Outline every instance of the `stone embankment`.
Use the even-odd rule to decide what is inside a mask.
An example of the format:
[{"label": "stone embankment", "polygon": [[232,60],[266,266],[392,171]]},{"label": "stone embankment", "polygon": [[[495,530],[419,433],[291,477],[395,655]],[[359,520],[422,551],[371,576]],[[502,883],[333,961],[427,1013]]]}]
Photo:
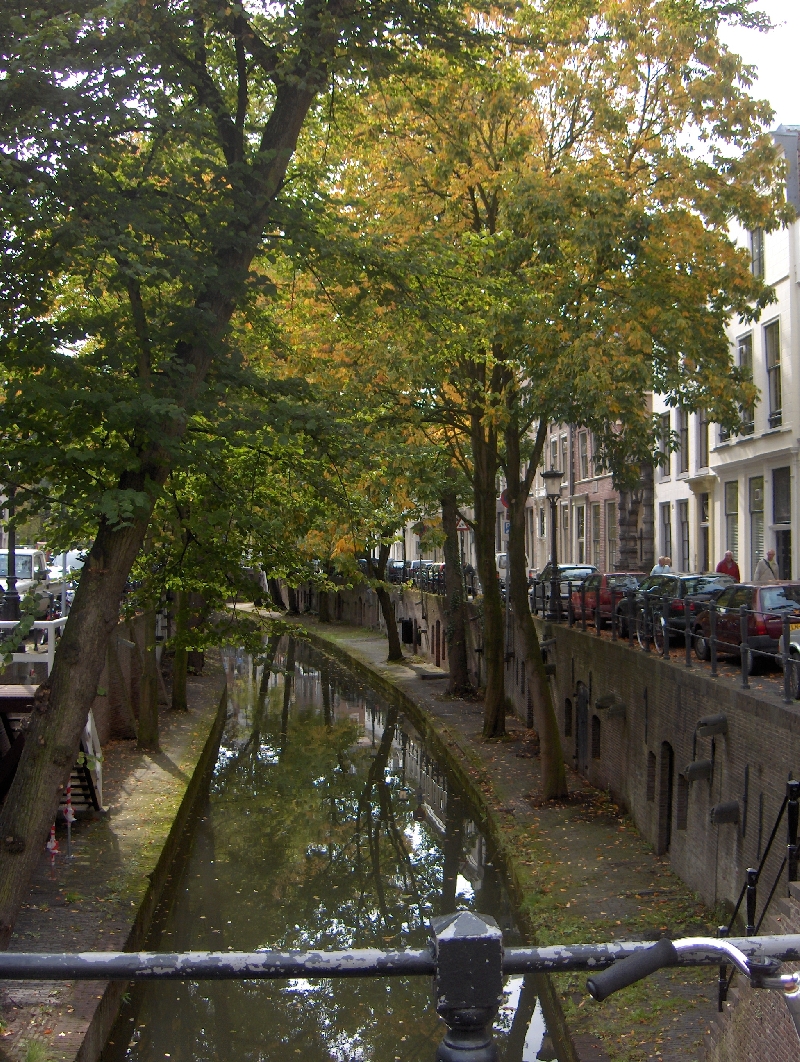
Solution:
[{"label": "stone embankment", "polygon": [[[656,939],[662,935],[714,935],[718,919],[672,872],[666,859],[657,857],[627,816],[605,795],[571,772],[569,800],[547,805],[538,800],[538,762],[532,733],[517,719],[508,719],[509,741],[486,744],[481,738],[481,704],[446,697],[446,672],[415,656],[399,664],[386,664],[386,641],[380,633],[336,624],[322,625],[304,617],[303,625],[317,644],[365,674],[384,694],[403,703],[427,738],[444,753],[474,799],[483,825],[502,857],[521,922],[530,941],[542,944],[596,942],[613,939]],[[598,1006],[585,994],[585,975],[560,975],[552,979],[552,988],[565,1015],[575,1059],[586,1062],[610,1059],[628,1062],[650,1059],[692,1062],[705,1056],[704,1042],[716,1021],[716,969],[662,973]]]},{"label": "stone embankment", "polygon": [[[188,678],[189,712],[161,711],[161,751],[155,754],[138,751],[132,741],[112,740],[104,745],[104,812],[73,826],[72,857],[67,857],[65,827],[58,828],[59,854],[44,852],[11,940],[10,951],[117,951],[142,949],[157,905],[166,887],[182,834],[205,793],[216,756],[226,712],[225,677],[218,656],[210,654],[203,677]],[[27,1062],[97,1062],[126,990],[124,982],[0,982],[0,1059]]]}]

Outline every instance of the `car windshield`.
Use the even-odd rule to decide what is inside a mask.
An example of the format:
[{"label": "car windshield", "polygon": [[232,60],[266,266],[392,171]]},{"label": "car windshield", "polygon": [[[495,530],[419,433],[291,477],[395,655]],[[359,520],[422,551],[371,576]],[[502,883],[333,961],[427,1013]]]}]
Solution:
[{"label": "car windshield", "polygon": [[[15,555],[15,570],[17,578],[28,579],[32,579],[32,564],[33,558],[29,555],[25,556]],[[0,577],[7,577],[8,573],[8,555],[6,551],[5,553],[0,554]]]},{"label": "car windshield", "polygon": [[576,581],[585,579],[594,574],[595,568],[561,568],[560,573],[561,579],[565,581],[569,580]]},{"label": "car windshield", "polygon": [[713,589],[719,589],[733,584],[734,580],[729,576],[722,574],[712,574],[684,580],[685,595],[689,595],[703,593]]},{"label": "car windshield", "polygon": [[795,609],[800,608],[800,584],[788,586],[779,586],[764,588],[761,593],[761,607],[765,610],[786,609],[790,608]]},{"label": "car windshield", "polygon": [[642,575],[629,574],[609,576],[607,579],[607,585],[612,588],[630,588],[634,589],[638,588],[643,577]]}]

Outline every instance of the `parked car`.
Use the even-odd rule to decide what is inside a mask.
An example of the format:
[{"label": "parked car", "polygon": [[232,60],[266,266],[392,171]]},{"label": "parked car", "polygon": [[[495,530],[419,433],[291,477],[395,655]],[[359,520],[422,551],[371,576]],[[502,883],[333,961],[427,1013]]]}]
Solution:
[{"label": "parked car", "polygon": [[386,565],[386,580],[391,583],[396,584],[400,584],[405,581],[405,562],[401,560],[389,559]]},{"label": "parked car", "polygon": [[[14,552],[15,558],[16,588],[21,600],[29,594],[33,594],[35,601],[35,619],[46,619],[49,613],[52,600],[47,562],[44,552],[34,547],[17,546]],[[6,593],[8,582],[8,551],[3,549],[0,553],[0,588]]]},{"label": "parked car", "polygon": [[[675,638],[684,638],[687,608],[691,618],[706,609],[709,603],[734,583],[732,577],[721,573],[676,573],[650,576],[640,584],[636,602],[637,627],[636,632],[640,645],[644,646],[646,631],[660,652],[663,648],[664,629],[668,628],[671,643]],[[649,612],[655,618],[646,623],[645,610],[645,597],[649,598]]]},{"label": "parked car", "polygon": [[[588,564],[564,564],[558,566],[557,576],[560,584],[560,594],[565,614],[570,594],[570,582],[573,589],[586,579],[598,571],[595,565]],[[552,567],[549,562],[535,580],[531,591],[532,607],[534,611],[543,611],[549,598],[552,579]]]},{"label": "parked car", "polygon": [[599,613],[601,626],[611,619],[612,612],[616,614],[620,631],[627,634],[627,601],[626,592],[630,589],[636,591],[644,580],[648,578],[647,573],[641,572],[615,572],[611,573],[595,573],[587,577],[576,590],[573,586],[572,599],[573,614],[580,620],[584,619],[583,605],[585,601],[585,612],[587,621],[594,622],[599,595]]},{"label": "parked car", "polygon": [[[505,593],[509,562],[508,552],[499,552],[495,554],[495,561],[501,593]],[[530,568],[528,557],[526,555],[525,560],[526,575],[529,586],[533,581],[533,569]]]},{"label": "parked car", "polygon": [[[783,619],[788,613],[791,625],[800,630],[800,582],[786,582],[765,585],[735,584],[726,588],[716,599],[716,635],[718,653],[739,655],[741,651],[741,606],[747,608],[747,642],[754,653],[748,654],[751,672],[768,655],[774,657],[779,651],[783,630]],[[710,612],[707,608],[700,612],[694,625],[694,648],[698,659],[707,660],[710,656]]]}]

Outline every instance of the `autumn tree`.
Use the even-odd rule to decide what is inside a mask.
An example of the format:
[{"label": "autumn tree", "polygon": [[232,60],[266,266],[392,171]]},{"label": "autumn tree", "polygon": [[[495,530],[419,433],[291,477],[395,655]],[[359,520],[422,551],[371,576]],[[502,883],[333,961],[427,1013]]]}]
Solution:
[{"label": "autumn tree", "polygon": [[[402,330],[395,347],[428,418],[450,429],[455,454],[472,478],[477,549],[483,586],[487,680],[483,734],[501,735],[504,711],[502,614],[494,576],[495,484],[501,471],[507,481],[511,521],[511,593],[528,663],[538,730],[542,733],[545,794],[558,796],[565,784],[551,697],[527,603],[522,519],[548,422],[571,422],[592,427],[620,485],[633,464],[654,454],[656,428],[641,396],[654,389],[688,409],[705,408],[719,421],[732,422],[752,391],[731,364],[724,326],[731,313],[751,320],[771,297],[727,235],[730,221],[770,229],[788,218],[777,151],[766,132],[769,109],[748,96],[748,72],[718,39],[722,22],[757,22],[743,3],[691,3],[669,7],[653,2],[597,3],[578,13],[572,5],[527,5],[515,13],[514,46],[476,66],[417,56],[413,70],[384,79],[352,144],[348,192],[375,240],[377,273],[394,249],[392,284]],[[385,163],[380,169],[370,162],[378,150]]]}]

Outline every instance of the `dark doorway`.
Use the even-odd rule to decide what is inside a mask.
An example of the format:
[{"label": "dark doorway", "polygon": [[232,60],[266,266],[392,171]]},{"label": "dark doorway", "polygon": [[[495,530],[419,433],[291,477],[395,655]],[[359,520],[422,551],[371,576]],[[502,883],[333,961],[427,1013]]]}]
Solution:
[{"label": "dark doorway", "polygon": [[435,663],[436,667],[441,667],[441,624],[439,620],[437,620],[435,626]]},{"label": "dark doorway", "polygon": [[576,692],[575,721],[576,743],[575,747],[576,769],[584,773],[588,770],[589,754],[589,732],[588,710],[589,704],[588,689],[583,683],[579,683]]},{"label": "dark doorway", "polygon": [[668,742],[662,742],[660,756],[659,786],[657,854],[661,855],[669,851],[671,841],[674,765],[674,755],[672,747]]},{"label": "dark doorway", "polygon": [[791,530],[785,529],[775,530],[775,540],[776,560],[778,564],[779,574],[781,579],[792,579],[791,564]]}]

